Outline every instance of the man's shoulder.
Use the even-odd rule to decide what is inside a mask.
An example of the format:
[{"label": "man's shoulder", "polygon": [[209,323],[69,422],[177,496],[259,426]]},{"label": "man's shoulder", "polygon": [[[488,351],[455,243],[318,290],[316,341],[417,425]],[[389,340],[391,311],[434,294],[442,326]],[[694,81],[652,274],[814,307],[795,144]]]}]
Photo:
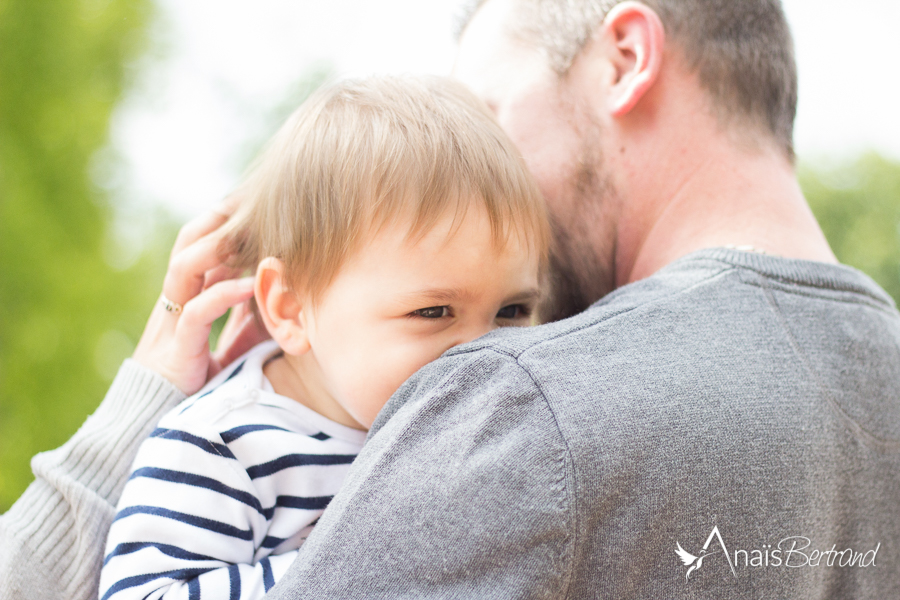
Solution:
[{"label": "man's shoulder", "polygon": [[[764,308],[753,301],[762,299],[771,304],[773,295],[789,294],[796,306],[815,305],[818,311],[838,313],[853,305],[868,306],[889,322],[899,317],[891,299],[875,282],[859,271],[843,266],[757,255],[725,249],[709,249],[686,257],[646,279],[621,287],[579,314],[562,321],[531,328],[503,328],[468,344],[451,349],[445,356],[493,354],[496,360],[518,360],[541,350],[561,351],[557,361],[565,361],[565,351],[597,353],[624,349],[632,345],[643,346],[648,335],[669,334],[685,328],[699,327],[700,331],[719,338],[731,335],[724,315],[736,317],[733,311]],[[664,335],[657,341],[674,344],[681,344],[676,336]],[[543,356],[544,364],[556,362],[552,356]]]}]

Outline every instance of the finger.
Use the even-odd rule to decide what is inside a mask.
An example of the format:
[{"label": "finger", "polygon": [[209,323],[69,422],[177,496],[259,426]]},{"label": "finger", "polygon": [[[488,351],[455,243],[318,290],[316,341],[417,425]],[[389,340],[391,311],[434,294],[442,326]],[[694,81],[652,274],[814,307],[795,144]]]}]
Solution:
[{"label": "finger", "polygon": [[217,354],[222,355],[227,353],[230,346],[242,344],[238,340],[244,336],[253,336],[257,343],[270,338],[269,334],[259,316],[253,309],[252,300],[233,307],[228,319],[218,339]]},{"label": "finger", "polygon": [[179,231],[171,255],[174,256],[188,246],[217,229],[228,220],[227,214],[213,210],[208,210],[187,222]]},{"label": "finger", "polygon": [[178,321],[177,317],[166,311],[161,302],[157,301],[152,310],[146,326],[136,347],[132,358],[150,369],[157,370],[155,360],[159,348],[165,345],[165,340],[172,338]]},{"label": "finger", "polygon": [[207,377],[211,378],[223,368],[232,362],[227,354],[227,349],[231,347],[232,343],[239,334],[242,328],[246,326],[248,316],[252,312],[250,306],[251,300],[232,307],[225,324],[218,338],[217,347],[217,351],[211,354]]},{"label": "finger", "polygon": [[193,298],[185,305],[176,327],[176,343],[180,344],[186,353],[194,356],[208,352],[207,342],[213,322],[227,312],[232,307],[248,300],[252,297],[254,288],[254,279],[249,277],[235,280],[227,280],[216,284]]},{"label": "finger", "polygon": [[224,280],[237,278],[244,274],[245,270],[225,265],[220,265],[206,272],[203,287],[204,289],[208,288],[217,283]]},{"label": "finger", "polygon": [[268,331],[260,324],[252,312],[241,315],[239,320],[234,321],[234,325],[231,329],[228,336],[220,336],[218,346],[213,356],[213,360],[218,368],[226,366],[258,344],[271,338]]},{"label": "finger", "polygon": [[222,348],[230,344],[244,325],[243,323],[253,312],[251,306],[252,300],[233,306],[219,337],[218,347]]},{"label": "finger", "polygon": [[183,305],[199,294],[203,290],[206,273],[222,265],[222,258],[218,252],[219,242],[217,236],[207,236],[196,241],[171,258],[163,283],[163,293],[170,299]]}]

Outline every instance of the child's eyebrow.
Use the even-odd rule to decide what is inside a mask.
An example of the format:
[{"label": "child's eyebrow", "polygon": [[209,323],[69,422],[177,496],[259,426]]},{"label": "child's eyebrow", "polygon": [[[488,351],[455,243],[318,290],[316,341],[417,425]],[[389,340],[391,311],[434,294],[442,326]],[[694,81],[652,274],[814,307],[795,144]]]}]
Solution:
[{"label": "child's eyebrow", "polygon": [[464,300],[471,296],[469,292],[463,289],[455,288],[428,288],[406,293],[402,295],[404,299],[415,300],[428,300],[443,303]]},{"label": "child's eyebrow", "polygon": [[[472,295],[469,291],[457,288],[435,288],[431,289],[423,289],[401,295],[404,300],[417,301],[425,300],[440,303],[451,303],[469,299]],[[540,291],[536,288],[533,288],[517,293],[505,299],[503,304],[509,304],[522,303],[535,300],[540,296]]]},{"label": "child's eyebrow", "polygon": [[539,289],[533,288],[526,291],[516,294],[504,301],[508,303],[512,304],[516,303],[522,303],[535,300],[539,298],[541,294]]}]

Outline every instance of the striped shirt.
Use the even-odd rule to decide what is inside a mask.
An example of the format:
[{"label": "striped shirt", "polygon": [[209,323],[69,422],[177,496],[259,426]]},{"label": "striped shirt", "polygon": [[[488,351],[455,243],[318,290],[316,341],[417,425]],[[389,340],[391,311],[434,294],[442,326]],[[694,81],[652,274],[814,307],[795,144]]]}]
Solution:
[{"label": "striped shirt", "polygon": [[100,585],[101,600],[176,598],[195,599],[260,599],[288,568],[314,524],[340,486],[367,434],[331,421],[291,399],[275,394],[262,372],[263,365],[279,348],[271,341],[258,346],[160,420],[158,427],[141,445],[109,531]]}]

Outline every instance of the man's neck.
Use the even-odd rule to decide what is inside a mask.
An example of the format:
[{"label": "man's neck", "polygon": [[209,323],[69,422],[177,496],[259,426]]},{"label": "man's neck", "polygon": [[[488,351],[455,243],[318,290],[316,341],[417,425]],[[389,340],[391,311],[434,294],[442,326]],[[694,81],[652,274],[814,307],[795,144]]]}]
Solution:
[{"label": "man's neck", "polygon": [[[700,249],[725,246],[749,246],[772,255],[832,263],[837,261],[804,198],[791,165],[775,150],[745,150],[724,141],[719,148],[710,146],[701,154],[692,152],[693,164],[672,164],[673,168],[688,174],[679,180],[673,173],[659,173],[640,182],[629,190],[630,210],[620,221],[616,259],[616,285],[620,286],[649,276],[675,260]],[[653,184],[666,181],[676,182],[670,189],[654,188]]]}]

